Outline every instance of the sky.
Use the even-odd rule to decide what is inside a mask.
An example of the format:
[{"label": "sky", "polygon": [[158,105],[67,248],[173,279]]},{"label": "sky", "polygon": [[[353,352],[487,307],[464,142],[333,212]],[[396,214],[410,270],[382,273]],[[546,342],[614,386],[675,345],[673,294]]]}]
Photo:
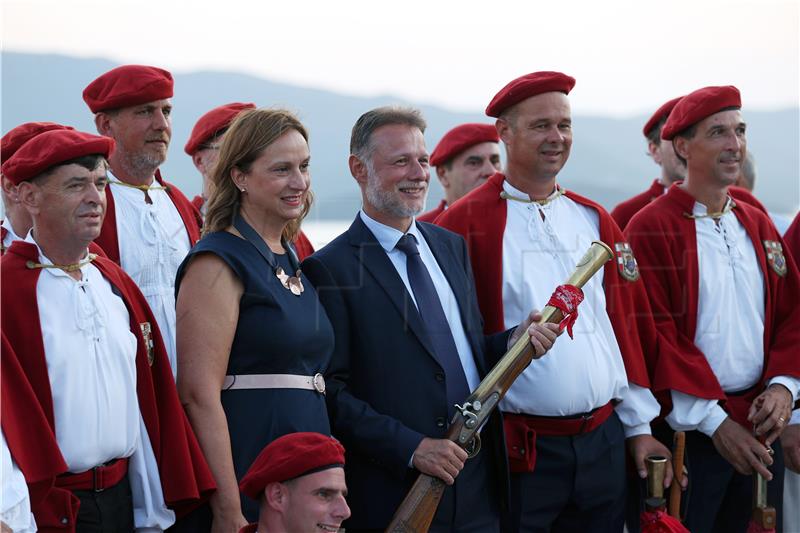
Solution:
[{"label": "sky", "polygon": [[482,111],[495,93],[514,77],[538,70],[560,70],[578,79],[570,99],[575,113],[627,117],[649,112],[667,100],[703,86],[735,84],[741,91],[745,108],[769,110],[800,106],[800,0],[611,0],[546,2],[538,0],[410,0],[398,1],[314,0],[2,0],[2,50],[54,53],[160,66],[175,72],[202,70],[239,71],[282,82],[362,96],[396,95],[415,103],[435,104],[454,111]]}]

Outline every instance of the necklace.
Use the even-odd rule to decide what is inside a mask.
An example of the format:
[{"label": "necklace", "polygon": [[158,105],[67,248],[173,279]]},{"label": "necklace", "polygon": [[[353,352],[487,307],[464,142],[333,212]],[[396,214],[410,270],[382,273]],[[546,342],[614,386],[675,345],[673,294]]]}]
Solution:
[{"label": "necklace", "polygon": [[110,181],[111,184],[117,185],[142,191],[145,197],[145,202],[148,204],[152,204],[153,202],[150,196],[149,191],[161,190],[168,190],[168,187],[163,185],[152,186],[148,185],[138,185],[126,183],[118,180]]},{"label": "necklace", "polygon": [[125,187],[136,189],[142,191],[146,193],[150,190],[167,190],[167,186],[159,185],[155,186],[147,185],[139,185],[131,184],[117,180],[110,180],[110,184],[119,185]]},{"label": "necklace", "polygon": [[296,296],[300,296],[304,291],[304,287],[301,279],[301,270],[299,265],[299,261],[293,248],[282,238],[281,243],[287,253],[290,264],[295,271],[294,277],[286,274],[282,267],[278,265],[273,252],[269,249],[264,241],[261,237],[244,219],[241,214],[237,214],[234,220],[234,226],[245,239],[253,245],[268,264],[283,287]]},{"label": "necklace", "polygon": [[541,200],[532,200],[529,198],[520,197],[512,195],[503,190],[500,193],[500,198],[506,200],[510,200],[529,204],[534,203],[539,205],[544,206],[553,201],[562,195],[563,195],[563,191],[560,187],[556,186],[556,190],[546,198]]},{"label": "necklace", "polygon": [[684,217],[691,219],[695,219],[710,218],[714,220],[718,220],[724,216],[732,211],[732,209],[736,207],[736,203],[732,197],[728,196],[726,203],[722,210],[722,211],[706,213],[704,214],[696,214],[685,212],[683,213]]},{"label": "necklace", "polygon": [[29,260],[25,263],[28,269],[35,269],[40,268],[45,269],[50,268],[54,268],[62,270],[66,272],[74,272],[79,270],[84,266],[92,262],[97,256],[93,253],[88,253],[86,258],[76,263],[64,265],[56,264],[49,264],[39,263]]}]

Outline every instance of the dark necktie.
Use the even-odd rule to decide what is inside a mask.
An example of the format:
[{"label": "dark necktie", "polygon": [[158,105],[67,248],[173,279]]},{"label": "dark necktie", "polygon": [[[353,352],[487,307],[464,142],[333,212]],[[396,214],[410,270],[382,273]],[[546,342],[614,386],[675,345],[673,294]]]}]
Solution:
[{"label": "dark necktie", "polygon": [[395,247],[407,255],[407,272],[411,286],[423,324],[432,342],[437,360],[444,370],[448,404],[448,414],[452,415],[456,403],[460,404],[469,396],[470,391],[453,336],[434,284],[429,272],[422,260],[417,245],[416,238],[410,234],[404,234]]}]

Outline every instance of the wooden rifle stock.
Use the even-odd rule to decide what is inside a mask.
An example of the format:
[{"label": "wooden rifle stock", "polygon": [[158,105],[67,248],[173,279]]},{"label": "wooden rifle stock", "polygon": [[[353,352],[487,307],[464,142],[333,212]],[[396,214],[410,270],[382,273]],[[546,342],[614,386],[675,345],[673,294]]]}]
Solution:
[{"label": "wooden rifle stock", "polygon": [[[516,379],[532,361],[533,353],[528,336],[523,334],[488,374],[462,405],[456,405],[457,410],[451,422],[446,438],[453,441],[474,456],[480,448],[479,431]],[[443,480],[421,472],[417,479],[396,512],[385,533],[427,533],[446,486]],[[602,242],[594,241],[577,265],[575,270],[565,283],[580,288],[607,262],[614,257],[612,250]],[[542,318],[539,323],[559,323],[563,317],[560,309],[547,305],[542,312]]]},{"label": "wooden rifle stock", "polygon": [[679,431],[674,434],[673,465],[673,469],[674,473],[671,488],[670,486],[669,507],[669,515],[674,517],[680,520],[681,495],[681,483],[684,474],[685,432]]}]

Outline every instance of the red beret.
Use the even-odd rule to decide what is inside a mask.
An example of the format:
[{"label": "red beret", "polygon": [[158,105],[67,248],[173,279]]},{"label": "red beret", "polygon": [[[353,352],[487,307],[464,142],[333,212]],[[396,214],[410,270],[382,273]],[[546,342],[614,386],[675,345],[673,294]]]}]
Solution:
[{"label": "red beret", "polygon": [[100,154],[107,158],[115,144],[113,139],[81,132],[71,129],[59,129],[45,132],[33,138],[26,143],[10,158],[2,164],[2,174],[16,184],[34,178],[50,168],[65,162],[85,155]]},{"label": "red beret", "polygon": [[282,482],[329,468],[345,466],[344,447],[334,438],[311,432],[299,432],[285,435],[268,444],[257,457],[239,484],[241,492],[257,501],[267,485],[273,482]]},{"label": "red beret", "polygon": [[214,137],[216,133],[228,127],[236,116],[242,111],[248,109],[254,109],[256,106],[252,103],[232,103],[220,106],[208,112],[201,117],[194,126],[189,139],[184,148],[185,152],[192,157],[198,151],[201,145]]},{"label": "red beret", "polygon": [[470,123],[457,126],[449,131],[443,136],[430,156],[430,165],[437,166],[444,164],[468,148],[477,144],[485,142],[499,142],[499,137],[494,125],[475,123]]},{"label": "red beret", "polygon": [[741,99],[739,90],[733,86],[712,86],[697,90],[683,97],[673,109],[662,129],[661,138],[665,140],[671,140],[677,135],[691,126],[724,109],[732,107],[741,108]]},{"label": "red beret", "polygon": [[44,132],[59,129],[74,129],[71,127],[51,122],[29,122],[19,125],[8,132],[0,140],[0,149],[2,152],[2,160],[4,161],[12,157],[17,150],[30,139]]},{"label": "red beret", "polygon": [[155,67],[139,65],[125,65],[116,68],[102,75],[89,84],[83,91],[83,98],[93,113],[97,113],[101,111],[133,106],[173,97],[173,78],[168,71]]},{"label": "red beret", "polygon": [[567,94],[571,91],[575,84],[576,80],[569,76],[559,72],[547,71],[529,73],[510,82],[497,93],[486,109],[486,114],[491,117],[498,117],[508,108],[530,97],[549,92],[561,92]]},{"label": "red beret", "polygon": [[643,131],[644,136],[647,137],[650,133],[658,124],[662,120],[667,119],[673,109],[676,105],[683,97],[681,96],[670,100],[659,107],[656,111],[650,118],[644,126]]}]

